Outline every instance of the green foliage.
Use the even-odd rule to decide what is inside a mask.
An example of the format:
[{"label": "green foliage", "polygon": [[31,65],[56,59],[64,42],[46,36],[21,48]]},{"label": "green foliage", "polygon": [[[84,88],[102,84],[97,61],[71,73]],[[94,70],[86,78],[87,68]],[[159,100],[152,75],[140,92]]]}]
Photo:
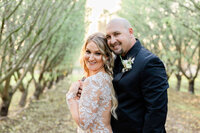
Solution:
[{"label": "green foliage", "polygon": [[56,71],[59,71],[62,75],[62,73],[66,73],[72,69],[73,68],[73,64],[78,60],[77,54],[79,54],[78,51],[79,51],[81,46],[82,46],[85,32],[85,0],[82,0],[77,3],[74,8],[70,13],[67,19],[63,24],[61,30],[60,28],[60,32],[57,32],[53,39],[54,40],[58,39],[56,38],[58,37],[62,37],[58,42],[59,45],[64,45],[61,50],[60,52],[63,52],[62,58],[64,59],[60,62],[60,65],[56,67]]},{"label": "green foliage", "polygon": [[[73,0],[50,0],[39,0],[35,1],[27,0],[14,0],[12,1],[3,1],[0,5],[1,6],[0,11],[0,85],[5,86],[5,81],[9,85],[8,90],[0,90],[4,91],[6,96],[11,96],[5,93],[9,93],[7,92],[15,93],[18,88],[22,84],[26,86],[33,78],[35,83],[43,88],[45,88],[47,84],[53,81],[59,77],[69,73],[72,69],[76,54],[78,49],[82,43],[84,38],[85,30],[85,6],[86,0],[75,1]],[[39,75],[36,78],[35,75]],[[31,78],[27,77],[31,76]],[[26,74],[29,73],[30,75]]]},{"label": "green foliage", "polygon": [[195,77],[199,70],[197,69],[200,65],[199,62],[200,56],[198,52],[200,48],[199,46],[200,30],[199,26],[200,14],[199,16],[200,11],[198,7],[198,2],[196,1],[178,0],[174,1],[172,0],[168,1],[164,0],[158,0],[157,2],[141,0],[140,1],[132,0],[123,0],[121,9],[118,13],[118,15],[127,19],[128,19],[133,27],[135,37],[140,39],[143,45],[158,56],[163,60],[167,68],[167,73],[171,73],[174,71],[182,71],[186,77]]}]

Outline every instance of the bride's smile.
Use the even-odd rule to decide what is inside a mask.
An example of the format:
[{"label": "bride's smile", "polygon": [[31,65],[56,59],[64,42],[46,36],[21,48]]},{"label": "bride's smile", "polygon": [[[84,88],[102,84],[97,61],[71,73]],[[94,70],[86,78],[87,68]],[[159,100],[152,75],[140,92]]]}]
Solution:
[{"label": "bride's smile", "polygon": [[102,55],[99,49],[95,43],[91,41],[91,42],[88,43],[86,47],[86,51],[84,57],[85,63],[89,71],[90,76],[98,72],[102,69],[104,65],[102,57]]}]

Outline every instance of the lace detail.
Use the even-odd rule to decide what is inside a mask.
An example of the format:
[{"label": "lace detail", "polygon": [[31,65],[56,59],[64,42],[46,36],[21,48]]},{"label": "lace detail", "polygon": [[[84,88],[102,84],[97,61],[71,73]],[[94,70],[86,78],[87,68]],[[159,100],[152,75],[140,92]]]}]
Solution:
[{"label": "lace detail", "polygon": [[74,93],[70,93],[68,94],[67,95],[66,100],[69,101],[67,100],[72,99],[76,97],[76,94]]},{"label": "lace detail", "polygon": [[111,77],[106,73],[100,72],[95,75],[89,77],[84,81],[83,88],[80,100],[79,101],[79,110],[80,122],[79,120],[80,125],[78,126],[82,129],[78,129],[78,133],[92,133],[90,132],[97,133],[108,133],[112,132],[111,129],[110,122],[110,118],[111,112],[110,114],[111,106],[111,90],[113,86],[112,87]]},{"label": "lace detail", "polygon": [[70,92],[72,93],[67,93],[66,98],[66,100],[68,105],[68,107],[70,103],[67,101],[76,97],[76,93],[74,93]]}]

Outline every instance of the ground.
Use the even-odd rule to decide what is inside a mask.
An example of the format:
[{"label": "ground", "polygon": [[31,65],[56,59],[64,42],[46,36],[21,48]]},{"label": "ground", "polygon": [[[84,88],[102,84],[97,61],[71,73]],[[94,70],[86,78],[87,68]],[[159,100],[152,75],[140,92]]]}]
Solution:
[{"label": "ground", "polygon": [[0,133],[75,133],[76,131],[76,126],[74,122],[73,122],[66,103],[65,100],[65,94],[66,94],[69,82],[69,78],[66,78],[66,79],[58,83],[55,87],[50,90],[48,90],[44,93],[40,99],[41,100],[33,100],[26,109],[23,110],[18,114],[9,118],[0,121]]},{"label": "ground", "polygon": [[[65,99],[65,95],[66,93],[72,77],[68,77],[54,86],[51,90],[47,90],[42,96],[39,100],[33,100],[26,109],[21,109],[16,115],[6,118],[0,120],[0,133],[76,133],[76,125],[72,119],[66,104]],[[167,121],[166,125],[167,133],[200,133],[200,106],[199,102],[200,100],[200,96],[196,96],[189,94],[185,92],[178,92],[170,88],[168,91],[169,102],[168,107],[168,112]]]},{"label": "ground", "polygon": [[168,133],[200,133],[200,103],[199,105],[200,100],[200,96],[194,96],[196,95],[189,94],[186,92],[178,92],[170,88],[168,91],[169,102],[168,105],[168,113],[166,127]]}]

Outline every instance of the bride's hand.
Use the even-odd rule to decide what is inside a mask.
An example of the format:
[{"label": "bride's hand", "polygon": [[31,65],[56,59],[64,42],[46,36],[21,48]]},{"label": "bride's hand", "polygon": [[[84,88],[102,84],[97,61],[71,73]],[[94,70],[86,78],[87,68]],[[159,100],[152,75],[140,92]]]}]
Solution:
[{"label": "bride's hand", "polygon": [[69,99],[74,98],[75,99],[79,99],[79,97],[77,95],[79,89],[81,85],[79,81],[72,83],[67,94],[66,93],[66,98]]},{"label": "bride's hand", "polygon": [[69,92],[76,93],[78,93],[78,89],[79,89],[81,85],[79,81],[72,83],[70,87]]}]

